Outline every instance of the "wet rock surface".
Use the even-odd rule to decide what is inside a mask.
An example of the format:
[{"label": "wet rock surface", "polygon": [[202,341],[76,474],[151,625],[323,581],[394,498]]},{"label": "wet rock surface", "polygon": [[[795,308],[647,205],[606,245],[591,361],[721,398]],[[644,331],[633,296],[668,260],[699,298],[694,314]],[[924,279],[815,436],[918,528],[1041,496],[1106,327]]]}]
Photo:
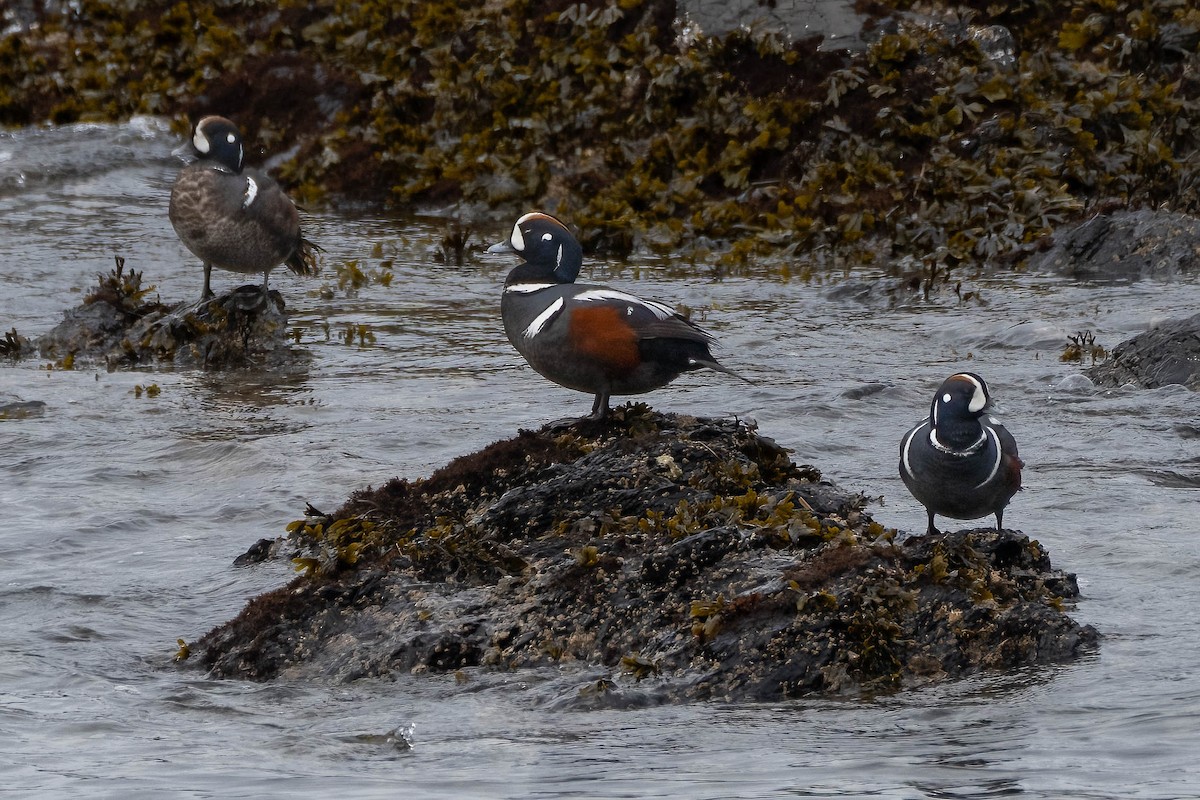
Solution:
[{"label": "wet rock surface", "polygon": [[1078,225],[1062,229],[1054,233],[1049,249],[1031,258],[1028,265],[1031,270],[1059,273],[1076,279],[1099,282],[1173,277],[1179,274],[1200,272],[1200,219],[1185,214],[1147,209],[1097,215]]},{"label": "wet rock surface", "polygon": [[205,300],[169,306],[146,297],[155,287],[142,287],[142,273],[124,270],[124,263],[118,259],[118,265],[110,274],[100,276],[99,283],[78,306],[65,311],[63,321],[34,341],[11,331],[0,345],[0,353],[14,359],[36,355],[69,367],[79,360],[104,363],[109,369],[145,364],[171,364],[184,367],[215,368],[237,367],[249,364],[277,364],[296,357],[288,347],[286,306],[278,291],[271,290],[265,297],[260,284],[244,286]]},{"label": "wet rock surface", "polygon": [[721,698],[765,700],[812,693],[901,688],[989,669],[1068,660],[1096,641],[1097,633],[1064,614],[1063,602],[1079,595],[1074,576],[1053,568],[1043,547],[1019,532],[978,529],[905,539],[870,518],[862,498],[823,480],[813,467],[796,465],[782,448],[742,421],[657,414],[641,404],[617,408],[609,421],[546,426],[455,460],[424,480],[398,480],[356,493],[342,508],[328,516],[311,507],[281,543],[259,542],[241,563],[253,563],[280,549],[308,573],[251,601],[239,616],[209,632],[191,649],[214,676],[264,680],[284,676],[340,682],[401,672],[510,671],[547,667],[580,677],[563,704],[588,707]]},{"label": "wet rock surface", "polygon": [[39,417],[45,414],[46,403],[38,400],[27,401],[14,397],[0,395],[0,420],[17,419],[23,419],[31,417]]},{"label": "wet rock surface", "polygon": [[1156,388],[1173,384],[1180,384],[1194,390],[1200,389],[1200,312],[1189,317],[1167,321],[1117,346],[1106,361],[1087,370],[1086,374],[1098,385],[1112,387],[1133,384],[1143,388]]}]

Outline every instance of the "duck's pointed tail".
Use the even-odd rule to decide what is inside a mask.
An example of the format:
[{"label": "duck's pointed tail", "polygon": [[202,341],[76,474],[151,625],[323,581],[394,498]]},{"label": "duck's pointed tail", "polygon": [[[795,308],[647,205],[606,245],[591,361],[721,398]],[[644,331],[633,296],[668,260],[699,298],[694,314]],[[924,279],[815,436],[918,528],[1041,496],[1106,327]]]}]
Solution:
[{"label": "duck's pointed tail", "polygon": [[319,246],[301,236],[299,247],[285,263],[289,270],[299,275],[306,276],[316,276],[320,271],[318,253],[324,251]]},{"label": "duck's pointed tail", "polygon": [[700,358],[691,360],[698,366],[708,368],[737,378],[751,385],[755,385],[754,381],[735,371],[719,363],[714,359],[707,359]]}]

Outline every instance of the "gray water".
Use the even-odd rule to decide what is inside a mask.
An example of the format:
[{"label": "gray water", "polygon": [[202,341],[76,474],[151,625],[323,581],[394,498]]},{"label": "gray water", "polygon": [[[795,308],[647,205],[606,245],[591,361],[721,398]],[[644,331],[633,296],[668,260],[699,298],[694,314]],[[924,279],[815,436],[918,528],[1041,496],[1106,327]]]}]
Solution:
[{"label": "gray water", "polygon": [[[895,474],[899,438],[926,410],[933,388],[955,370],[972,369],[987,378],[1027,462],[1026,486],[1004,518],[1048,547],[1056,566],[1077,572],[1084,597],[1072,613],[1105,635],[1098,652],[1070,665],[990,675],[889,696],[588,712],[555,710],[553,699],[578,673],[420,675],[341,686],[217,681],[172,663],[177,637],[191,641],[237,613],[247,599],[293,577],[288,562],[236,568],[230,562],[258,538],[279,536],[309,503],[331,511],[353,490],[397,476],[418,478],[452,457],[552,419],[587,413],[592,399],[548,384],[526,367],[504,339],[497,316],[499,291],[510,260],[476,253],[462,268],[435,263],[437,224],[313,212],[305,218],[310,236],[327,249],[327,273],[316,281],[275,273],[308,360],[286,371],[213,373],[155,368],[110,373],[95,364],[52,370],[42,358],[0,367],[0,400],[43,400],[44,415],[0,422],[0,787],[14,796],[527,798],[998,797],[1180,798],[1200,796],[1200,623],[1194,594],[1200,567],[1200,400],[1186,389],[1100,390],[1078,385],[1078,367],[1057,360],[1068,335],[1087,329],[1109,348],[1154,322],[1200,309],[1200,279],[1086,287],[1043,275],[969,279],[987,305],[962,304],[952,295],[891,306],[831,297],[829,284],[687,277],[663,259],[592,263],[584,276],[689,307],[722,342],[721,360],[756,380],[754,388],[713,373],[693,373],[647,398],[660,410],[755,418],[763,431],[843,485],[885,499],[872,512],[885,525],[920,531],[925,517]],[[171,302],[199,296],[202,271],[174,236],[165,214],[177,142],[159,120],[141,119],[125,124],[0,132],[0,326],[32,337],[47,331],[120,254]],[[395,281],[349,294],[336,288],[335,265],[356,258],[367,271],[392,258]],[[347,346],[342,335],[349,326],[368,325],[376,340]],[[844,395],[873,382],[886,387],[857,400]],[[240,276],[217,272],[217,291],[237,285]],[[162,394],[135,396],[135,386],[151,384]]]}]

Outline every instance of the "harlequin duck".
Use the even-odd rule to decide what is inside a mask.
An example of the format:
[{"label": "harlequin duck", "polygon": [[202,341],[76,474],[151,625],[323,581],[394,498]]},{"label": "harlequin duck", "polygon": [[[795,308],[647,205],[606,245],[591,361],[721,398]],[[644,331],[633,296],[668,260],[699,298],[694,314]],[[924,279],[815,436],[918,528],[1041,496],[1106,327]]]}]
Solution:
[{"label": "harlequin duck", "polygon": [[746,379],[717,362],[709,350],[715,339],[667,306],[602,286],[574,283],[582,266],[582,247],[560,220],[539,211],[520,217],[507,241],[489,247],[489,252],[516,252],[524,261],[508,274],[500,306],[506,335],[516,349],[540,375],[562,386],[596,395],[591,417],[599,420],[609,413],[609,396],[640,394],[665,386],[682,373],[705,367]]},{"label": "harlequin duck", "polygon": [[928,534],[935,534],[934,514],[965,520],[995,514],[997,531],[1001,528],[1004,508],[1021,486],[1021,469],[1023,465],[1014,438],[998,421],[985,414],[992,402],[985,381],[976,374],[964,372],[952,375],[943,382],[933,400],[929,417],[906,434],[901,444],[899,470],[902,479],[912,494],[928,510]]},{"label": "harlequin duck", "polygon": [[237,128],[230,120],[218,116],[208,116],[196,123],[189,147],[198,160],[182,169],[176,178],[170,198],[169,217],[177,234],[186,247],[204,262],[204,285],[202,300],[212,296],[210,277],[212,266],[239,273],[264,273],[263,290],[265,296],[269,271],[282,263],[299,275],[312,275],[317,273],[316,247],[302,237],[296,207],[273,179],[256,169],[243,167],[243,143]]}]

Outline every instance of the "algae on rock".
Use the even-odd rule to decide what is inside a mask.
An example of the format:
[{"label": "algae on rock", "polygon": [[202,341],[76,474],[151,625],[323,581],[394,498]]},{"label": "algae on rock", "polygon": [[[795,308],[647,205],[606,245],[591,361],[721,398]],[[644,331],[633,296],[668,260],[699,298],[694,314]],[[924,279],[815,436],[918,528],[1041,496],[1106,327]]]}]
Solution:
[{"label": "algae on rock", "polygon": [[795,40],[747,29],[716,37],[677,23],[678,5],[670,0],[573,3],[552,0],[348,2],[182,4],[171,1],[85,0],[64,15],[44,9],[0,35],[0,124],[21,125],[159,114],[175,117],[182,135],[190,118],[219,109],[271,153],[292,146],[277,173],[301,200],[385,204],[411,209],[456,207],[488,224],[538,206],[572,219],[586,249],[625,253],[637,246],[718,258],[726,270],[770,269],[785,277],[864,265],[904,272],[907,257],[929,271],[1021,261],[1056,226],[1108,205],[1196,211],[1200,164],[1195,155],[1200,118],[1200,10],[1176,0],[1074,0],[1004,4],[894,1],[859,5],[870,18],[861,52],[825,52],[818,38]]},{"label": "algae on rock", "polygon": [[281,295],[272,289],[265,297],[260,285],[246,285],[208,299],[169,306],[148,297],[155,287],[142,287],[142,272],[125,270],[125,260],[117,256],[115,269],[99,277],[98,286],[89,292],[79,306],[66,310],[62,322],[32,342],[12,334],[8,341],[12,357],[30,356],[35,351],[42,357],[73,364],[77,359],[102,362],[110,369],[146,364],[165,363],[189,367],[217,368],[238,367],[253,363],[276,364],[296,357],[287,344],[287,316]]},{"label": "algae on rock", "polygon": [[[794,464],[783,449],[742,421],[657,414],[641,404],[617,408],[611,421],[529,431],[456,460],[422,481],[398,480],[357,494],[328,516],[310,507],[306,519],[293,523],[286,543],[307,575],[250,601],[243,613],[194,644],[213,675],[267,680],[281,675],[343,681],[398,672],[452,671],[473,667],[505,671],[576,664],[584,704],[719,698],[770,699],[816,692],[891,689],[993,668],[1069,660],[1097,637],[1063,613],[1063,602],[1078,595],[1073,576],[1052,568],[1044,548],[1018,532],[979,530],[900,539],[865,512],[866,500],[822,480],[815,469]],[[592,671],[606,670],[601,693]]]}]

